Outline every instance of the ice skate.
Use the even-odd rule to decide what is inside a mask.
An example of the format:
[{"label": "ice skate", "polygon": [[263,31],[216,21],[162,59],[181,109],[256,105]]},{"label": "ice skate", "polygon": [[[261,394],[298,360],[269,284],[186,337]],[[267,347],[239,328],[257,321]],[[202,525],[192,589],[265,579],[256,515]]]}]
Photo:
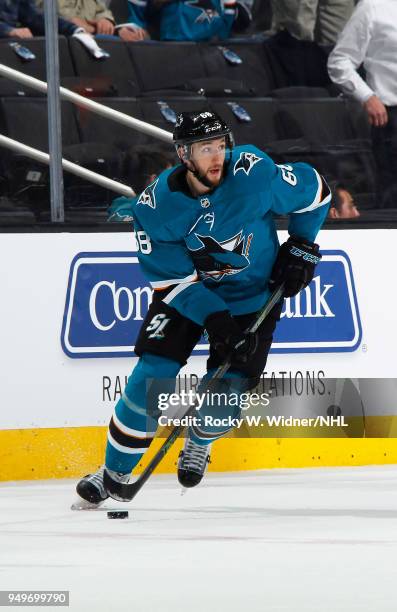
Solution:
[{"label": "ice skate", "polygon": [[177,476],[180,483],[183,487],[190,488],[195,486],[200,483],[204,475],[207,466],[210,461],[210,449],[211,445],[200,446],[187,437],[186,439],[184,447],[179,456]]},{"label": "ice skate", "polygon": [[[97,472],[85,476],[79,481],[76,487],[76,491],[78,495],[77,500],[73,503],[72,508],[76,510],[89,509],[95,509],[102,505],[105,500],[109,498],[103,483],[103,478],[105,466],[102,466]],[[125,483],[129,481],[130,474],[123,474],[108,470],[109,473],[113,479]]]}]

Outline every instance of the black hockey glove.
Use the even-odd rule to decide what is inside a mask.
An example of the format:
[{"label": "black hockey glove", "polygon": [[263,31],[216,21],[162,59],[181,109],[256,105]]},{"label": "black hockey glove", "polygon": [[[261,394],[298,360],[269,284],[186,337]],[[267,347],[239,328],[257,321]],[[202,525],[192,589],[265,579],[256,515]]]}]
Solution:
[{"label": "black hockey glove", "polygon": [[258,345],[257,335],[252,333],[246,333],[242,331],[229,311],[220,311],[212,314],[208,316],[205,322],[205,327],[208,333],[210,343],[223,359],[232,358],[235,362],[246,363],[250,357],[256,350]]},{"label": "black hockey glove", "polygon": [[297,294],[309,284],[313,278],[316,265],[322,258],[317,244],[305,240],[296,236],[291,236],[288,241],[282,244],[280,248],[272,270],[269,282],[269,287],[272,291],[284,281],[285,286],[284,297],[291,297]]}]

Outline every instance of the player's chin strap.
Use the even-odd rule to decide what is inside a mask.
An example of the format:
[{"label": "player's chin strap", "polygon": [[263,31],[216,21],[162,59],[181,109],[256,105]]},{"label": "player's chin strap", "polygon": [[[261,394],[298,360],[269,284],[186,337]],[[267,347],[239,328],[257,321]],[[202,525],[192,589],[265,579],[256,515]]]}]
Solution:
[{"label": "player's chin strap", "polygon": [[[185,427],[180,425],[174,427],[165,441],[152,459],[135,482],[125,484],[121,482],[113,480],[105,468],[103,480],[106,491],[113,499],[120,501],[131,501],[136,495],[145,483],[179,436]],[[255,333],[277,303],[282,299],[284,292],[284,282],[271,294],[268,300],[259,312],[257,317],[253,324],[246,331],[246,333]],[[231,360],[229,357],[223,364],[218,367],[211,378],[208,382],[207,391],[211,391],[214,384],[218,379],[222,378],[229,369],[231,365]],[[183,416],[181,419],[195,413],[196,404],[193,404]]]}]

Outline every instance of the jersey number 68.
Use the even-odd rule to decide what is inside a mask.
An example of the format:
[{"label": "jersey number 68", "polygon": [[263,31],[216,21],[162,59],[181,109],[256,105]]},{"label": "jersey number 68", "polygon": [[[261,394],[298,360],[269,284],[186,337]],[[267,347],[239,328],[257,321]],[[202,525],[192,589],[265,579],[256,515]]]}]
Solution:
[{"label": "jersey number 68", "polygon": [[292,172],[293,168],[292,166],[288,165],[278,165],[278,166],[281,170],[283,180],[290,184],[292,186],[296,186],[297,182],[297,178],[295,174]]},{"label": "jersey number 68", "polygon": [[138,250],[143,254],[150,254],[152,251],[152,247],[150,239],[146,232],[142,231],[138,231],[137,230],[136,235]]}]

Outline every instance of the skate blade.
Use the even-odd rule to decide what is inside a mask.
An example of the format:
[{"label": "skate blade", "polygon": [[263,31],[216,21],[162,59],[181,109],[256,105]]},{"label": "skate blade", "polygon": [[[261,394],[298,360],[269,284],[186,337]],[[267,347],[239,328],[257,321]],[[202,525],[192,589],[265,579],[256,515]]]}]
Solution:
[{"label": "skate blade", "polygon": [[71,510],[77,511],[84,510],[95,510],[100,508],[104,502],[105,500],[100,502],[97,504],[92,503],[85,500],[81,498],[79,498],[75,500],[75,501],[71,506]]}]

